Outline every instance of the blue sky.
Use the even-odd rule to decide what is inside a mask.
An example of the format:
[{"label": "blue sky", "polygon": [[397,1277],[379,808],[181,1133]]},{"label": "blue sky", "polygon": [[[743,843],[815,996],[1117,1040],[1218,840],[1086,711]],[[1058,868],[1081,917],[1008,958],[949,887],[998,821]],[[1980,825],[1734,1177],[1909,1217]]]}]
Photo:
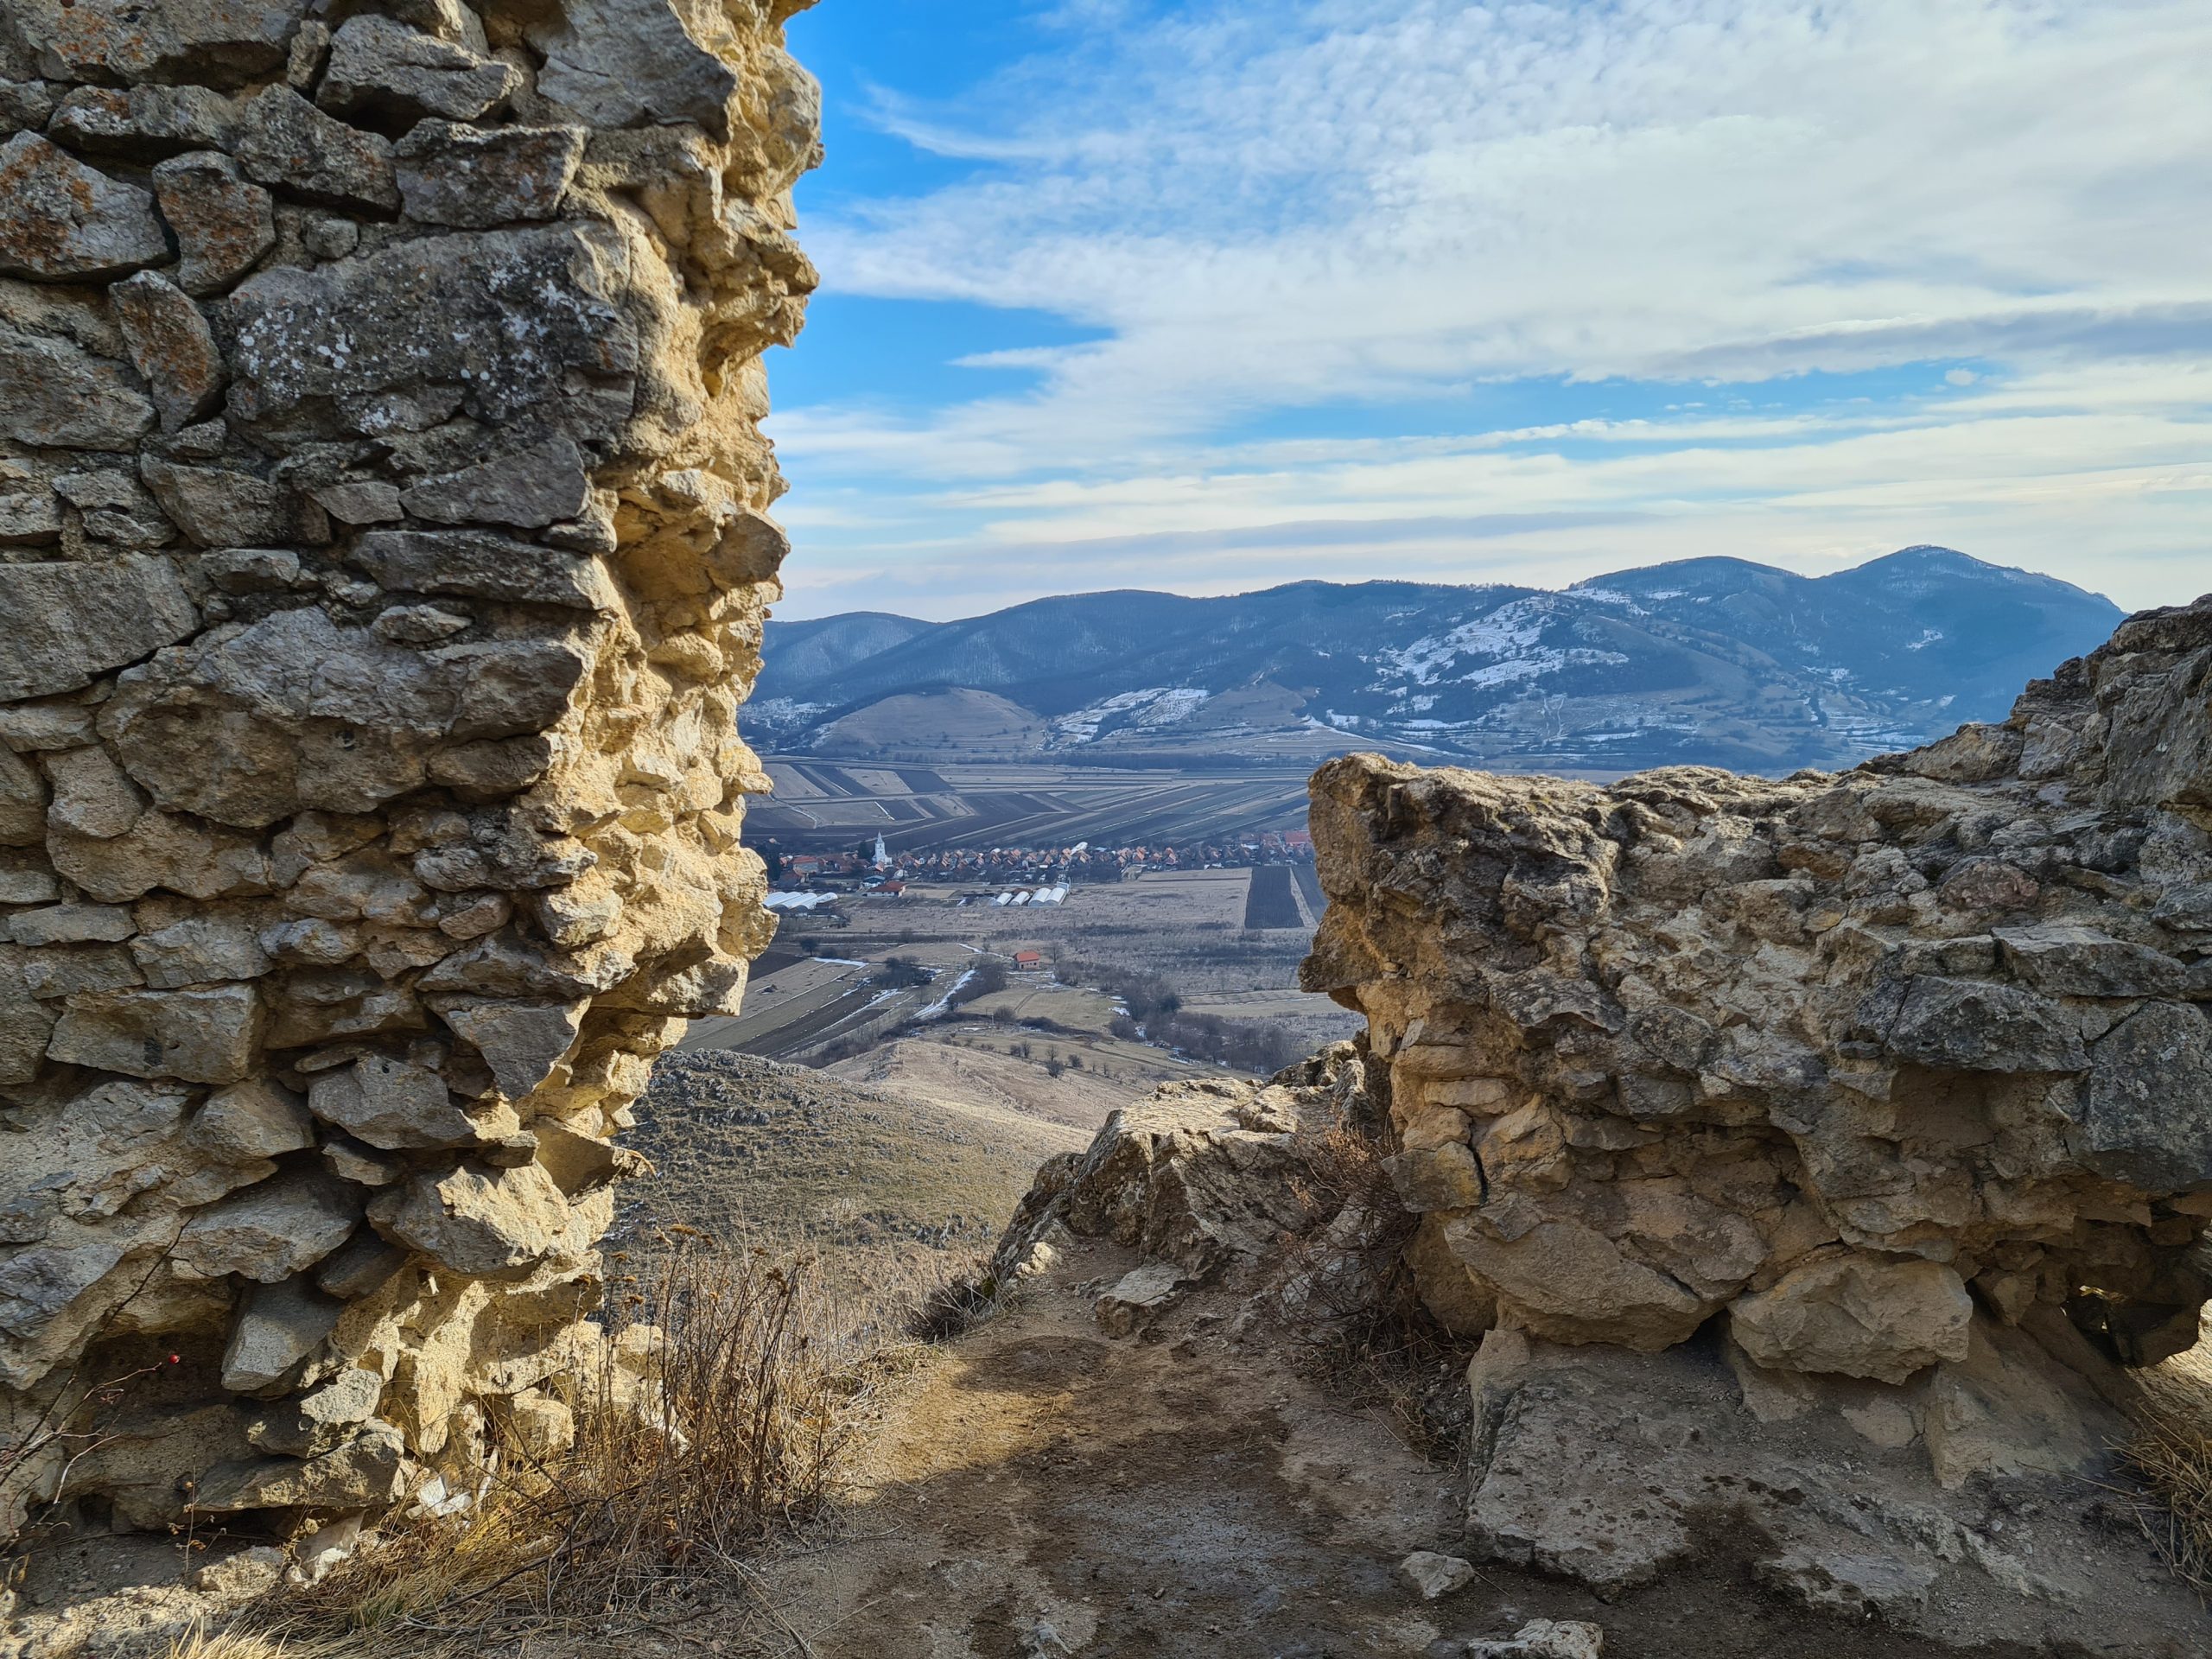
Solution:
[{"label": "blue sky", "polygon": [[1052,592],[1136,586],[1217,594],[1307,577],[1563,583],[1614,569],[1714,552],[1819,573],[1923,541],[2077,581],[2134,607],[2212,590],[2212,10],[2198,0],[1643,0],[1616,4],[1268,0],[825,0],[790,23],[791,49],[823,81],[827,163],[799,187],[800,232],[825,278],[798,347],[769,361],[794,543],[784,617],[867,607],[949,618]]}]

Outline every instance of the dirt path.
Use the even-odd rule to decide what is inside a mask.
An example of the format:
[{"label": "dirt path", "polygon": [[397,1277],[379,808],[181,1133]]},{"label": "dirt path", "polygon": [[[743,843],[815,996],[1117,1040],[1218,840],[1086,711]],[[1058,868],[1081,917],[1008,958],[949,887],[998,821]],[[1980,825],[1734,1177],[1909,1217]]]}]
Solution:
[{"label": "dirt path", "polygon": [[1336,1656],[1458,1656],[1472,1637],[1507,1634],[1532,1617],[1592,1619],[1605,1626],[1607,1659],[1929,1659],[1950,1650],[1875,1630],[1811,1620],[1760,1592],[1720,1540],[1707,1567],[1609,1606],[1575,1588],[1493,1567],[1458,1596],[1426,1605],[1396,1581],[1395,1566],[1412,1549],[1459,1548],[1459,1478],[1410,1453],[1374,1415],[1346,1412],[1294,1375],[1279,1332],[1237,1328],[1238,1301],[1198,1296],[1146,1337],[1106,1338],[1092,1317],[1096,1288],[1136,1263],[1125,1251],[1086,1244],[1010,1309],[942,1351],[886,1422],[842,1536],[775,1562],[763,1586],[790,1635],[762,1631],[716,1650],[832,1659],[1027,1659],[1052,1656],[1320,1659]]}]

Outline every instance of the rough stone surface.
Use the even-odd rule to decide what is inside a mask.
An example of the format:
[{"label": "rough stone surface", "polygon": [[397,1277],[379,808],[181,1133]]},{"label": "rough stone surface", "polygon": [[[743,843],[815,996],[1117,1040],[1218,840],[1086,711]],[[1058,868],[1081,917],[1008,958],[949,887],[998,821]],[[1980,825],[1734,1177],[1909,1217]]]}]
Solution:
[{"label": "rough stone surface", "polygon": [[181,254],[175,280],[189,294],[204,296],[221,291],[244,276],[276,245],[276,234],[272,198],[267,190],[247,179],[239,165],[226,154],[199,153],[179,156],[154,167],[151,177],[160,211],[176,235]]},{"label": "rough stone surface", "polygon": [[1465,1659],[1602,1659],[1604,1649],[1603,1627],[1589,1622],[1543,1619],[1530,1620],[1509,1637],[1479,1639],[1466,1645]]},{"label": "rough stone surface", "polygon": [[395,149],[397,182],[408,215],[423,222],[467,229],[486,229],[517,221],[553,219],[583,156],[585,131],[578,127],[518,127],[486,129],[427,119],[414,126]]},{"label": "rough stone surface", "polygon": [[155,423],[154,406],[129,383],[121,361],[96,356],[66,340],[32,335],[0,324],[0,438],[26,447],[116,451],[130,449]]},{"label": "rough stone surface", "polygon": [[1477,1575],[1474,1565],[1461,1558],[1425,1550],[1414,1552],[1401,1562],[1397,1571],[1402,1580],[1425,1601],[1436,1601],[1472,1583]]},{"label": "rough stone surface", "polygon": [[1411,767],[1353,755],[1316,774],[1313,822],[1328,908],[1305,982],[1369,1015],[1374,1054],[1388,1065],[1398,1189],[1425,1224],[1414,1264],[1431,1303],[1492,1304],[1495,1321],[1554,1340],[1666,1348],[1721,1313],[1760,1364],[1900,1382],[1932,1365],[1964,1361],[1978,1324],[2060,1307],[2126,1363],[2152,1363],[2195,1342],[2209,1272],[2198,1248],[2212,1185],[2212,944],[2190,898],[2211,876],[2212,600],[2125,622],[2107,645],[2028,688],[2010,721],[1857,769],[1773,783],[1694,768],[1643,773],[1608,787]]},{"label": "rough stone surface", "polygon": [[452,0],[326,7],[293,0],[16,0],[1,12],[0,245],[0,1412],[41,1411],[79,1378],[137,1368],[152,1343],[181,1357],[150,1418],[69,1471],[62,1500],[156,1529],[263,1509],[317,1514],[375,1509],[437,1471],[464,1491],[493,1416],[551,1446],[566,1433],[545,1379],[591,1362],[600,1234],[637,1159],[609,1144],[648,1069],[690,1014],[732,1011],[771,929],[760,862],[738,844],[745,795],[766,779],[735,729],[785,542],[766,515],[784,486],[766,439],[763,352],[794,338],[815,276],[791,241],[791,186],[817,156],[815,92],[780,48],[786,4],[687,7],[575,0],[485,10]]},{"label": "rough stone surface", "polygon": [[40,73],[54,79],[70,81],[185,83],[200,81],[226,88],[280,70],[308,0],[169,0],[153,7],[139,0],[15,0],[13,22],[35,56]]},{"label": "rough stone surface", "polygon": [[[2070,1364],[2024,1332],[1999,1331],[1991,1355],[1937,1368],[1910,1391],[1797,1372],[1766,1373],[1713,1337],[1651,1356],[1607,1345],[1559,1346],[1501,1327],[1485,1338],[1468,1372],[1475,1408],[1468,1537],[1478,1557],[1573,1579],[1612,1599],[1678,1568],[1740,1558],[1758,1580],[1803,1607],[1991,1651],[2007,1641],[2035,1652],[2086,1650],[2145,1656],[2186,1651],[2167,1644],[2200,1617],[2184,1592],[2152,1567],[2133,1541],[2108,1527],[2074,1464],[2042,1484],[2016,1478],[2063,1459],[2023,1466],[2017,1448],[1985,1445],[1936,1483],[1920,1434],[1936,1440],[1946,1394],[1960,1386],[1985,1390],[1997,1369],[2041,1392],[2041,1415],[2013,1421],[2017,1439],[2056,1431],[2073,1450],[2125,1433],[2125,1421]],[[1901,1437],[1871,1408],[1886,1403],[1905,1420]],[[2083,1348],[2072,1359],[2094,1370],[2100,1361]],[[2052,1339],[2080,1341],[2059,1319]]]},{"label": "rough stone surface", "polygon": [[135,368],[147,386],[164,432],[174,432],[214,412],[225,380],[221,357],[203,314],[182,289],[162,275],[147,270],[114,285],[109,292]]},{"label": "rough stone surface", "polygon": [[514,67],[385,18],[364,14],[349,19],[336,30],[316,99],[322,109],[340,116],[383,116],[408,121],[435,118],[464,122],[481,118],[505,101],[521,79]]},{"label": "rough stone surface", "polygon": [[149,191],[107,175],[37,134],[18,133],[0,145],[0,275],[52,282],[91,280],[120,275],[164,261],[169,251]]},{"label": "rough stone surface", "polygon": [[342,208],[397,210],[400,205],[389,141],[378,135],[353,128],[318,109],[286,86],[271,85],[255,95],[242,109],[235,154],[246,173],[257,181],[309,201]]}]

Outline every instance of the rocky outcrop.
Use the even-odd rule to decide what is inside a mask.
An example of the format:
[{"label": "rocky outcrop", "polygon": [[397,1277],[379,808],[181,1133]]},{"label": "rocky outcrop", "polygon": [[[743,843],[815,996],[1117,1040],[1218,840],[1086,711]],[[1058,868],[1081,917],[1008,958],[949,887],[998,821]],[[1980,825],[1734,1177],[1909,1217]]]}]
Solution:
[{"label": "rocky outcrop", "polygon": [[2212,1194],[2212,602],[2133,618],[2104,648],[2028,689],[2012,719],[1847,772],[1771,782],[1694,769],[1641,773],[1609,787],[1414,768],[1352,756],[1316,775],[1315,830],[1330,906],[1305,979],[1365,1014],[1389,1072],[1401,1195],[1425,1217],[1428,1294],[1471,1332],[1497,1319],[1548,1340],[1667,1348],[1725,1312],[1732,1338],[1762,1365],[1898,1382],[1933,1363],[1965,1362],[1977,1319],[2012,1325],[2063,1310],[2125,1363],[2151,1363],[2194,1344],[2212,1269],[2198,1252]]},{"label": "rocky outcrop", "polygon": [[124,1525],[371,1510],[479,1453],[495,1420],[541,1417],[537,1389],[588,1346],[612,1180],[633,1163],[606,1145],[683,1016],[733,1011],[767,931],[760,863],[737,844],[745,793],[766,783],[734,726],[783,553],[760,353],[794,337],[814,274],[791,239],[791,184],[817,158],[817,92],[780,46],[793,1],[253,1],[24,0],[0,10],[0,1399],[16,1435],[89,1385],[130,1377],[97,1449],[11,1468],[3,1522],[43,1499],[98,1499]]},{"label": "rocky outcrop", "polygon": [[1844,772],[1769,781],[1694,768],[1643,772],[1607,787],[1342,759],[1315,775],[1313,825],[1328,909],[1304,979],[1369,1017],[1370,1092],[1388,1104],[1392,1179],[1421,1225],[1408,1258],[1430,1310],[1480,1347],[1472,1534],[1497,1556],[1625,1588],[1728,1529],[1764,1541],[1762,1574],[1806,1599],[1942,1631],[1963,1594],[1951,1566],[1976,1567],[1984,1594],[2030,1599],[1980,1631],[2058,1630],[2134,1567],[2071,1524],[2018,1530],[2037,1559],[1990,1542],[2005,1516],[2072,1515],[2122,1423],[2126,1372],[2193,1345],[2212,1274],[2212,600],[2131,618],[2105,646],[2028,688],[2010,719]]}]

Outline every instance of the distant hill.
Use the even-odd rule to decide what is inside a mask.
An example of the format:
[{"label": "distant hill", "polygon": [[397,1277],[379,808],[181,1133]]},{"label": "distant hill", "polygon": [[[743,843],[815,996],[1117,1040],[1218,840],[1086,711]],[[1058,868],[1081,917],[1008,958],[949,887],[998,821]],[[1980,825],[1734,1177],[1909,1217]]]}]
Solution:
[{"label": "distant hill", "polygon": [[977,618],[939,624],[867,613],[767,626],[765,674],[743,719],[756,737],[779,749],[914,759],[963,752],[967,734],[939,721],[946,690],[986,693],[999,746],[1030,715],[1037,753],[1081,760],[1308,756],[1359,746],[1497,766],[1619,768],[1693,761],[1763,772],[1846,763],[2004,714],[2024,683],[2103,641],[2123,614],[2110,601],[2063,582],[1933,547],[1915,547],[1816,579],[1730,557],[1697,559],[1621,572],[1554,591],[1511,586],[1300,582],[1221,599],[1118,590],[1039,600]]}]

